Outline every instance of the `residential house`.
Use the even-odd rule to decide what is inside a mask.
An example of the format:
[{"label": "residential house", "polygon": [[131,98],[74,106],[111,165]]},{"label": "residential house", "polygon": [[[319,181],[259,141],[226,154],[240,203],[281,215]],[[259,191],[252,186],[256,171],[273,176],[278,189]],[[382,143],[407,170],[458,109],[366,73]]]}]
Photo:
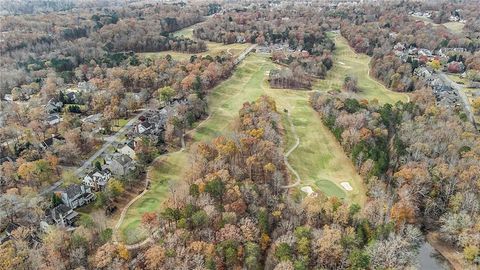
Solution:
[{"label": "residential house", "polygon": [[13,98],[12,94],[5,94],[4,99],[4,100],[9,102],[13,102]]},{"label": "residential house", "polygon": [[45,140],[40,143],[40,148],[43,148],[41,149],[46,150],[52,146],[56,144],[60,144],[64,142],[65,140],[64,138],[59,135],[52,135],[51,137]]},{"label": "residential house", "polygon": [[97,88],[94,84],[90,82],[85,82],[79,82],[77,86],[79,91],[87,93],[89,93],[93,92],[97,90]]},{"label": "residential house", "polygon": [[239,35],[237,36],[236,37],[236,43],[245,43],[246,41],[244,36],[240,35]]},{"label": "residential house", "polygon": [[135,126],[135,131],[140,134],[142,134],[146,132],[152,128],[152,126],[148,121],[144,121]]},{"label": "residential house", "polygon": [[414,47],[413,48],[409,48],[408,50],[408,54],[411,55],[417,55],[418,53],[418,48]]},{"label": "residential house", "polygon": [[95,170],[87,174],[83,179],[83,184],[86,186],[98,191],[104,190],[112,174],[110,170],[106,169],[100,170]]},{"label": "residential house", "polygon": [[444,47],[446,48],[442,48],[438,50],[438,54],[442,56],[446,56],[448,54],[446,53],[453,52],[464,52],[468,51],[464,48],[448,48]]},{"label": "residential house", "polygon": [[67,92],[65,95],[66,102],[70,104],[77,104],[79,100],[78,99],[78,94],[73,91],[69,91],[71,92]]},{"label": "residential house", "polygon": [[133,160],[127,155],[123,154],[115,154],[117,155],[107,156],[106,161],[106,168],[108,168],[112,173],[116,175],[123,176],[127,174],[135,169],[135,165]]},{"label": "residential house", "polygon": [[131,159],[135,159],[136,158],[136,154],[134,148],[135,150],[135,144],[136,144],[134,140],[130,140],[121,147],[118,150],[119,153],[129,156]]},{"label": "residential house", "polygon": [[431,76],[432,76],[432,70],[426,67],[419,67],[415,69],[414,72],[415,75],[420,77],[427,78]]},{"label": "residential house", "polygon": [[22,233],[22,234],[15,235],[14,232],[15,231],[24,227],[14,222],[9,222],[11,223],[8,223],[6,228],[0,233],[0,244],[2,244],[17,237],[20,237],[27,242],[28,246],[31,248],[35,248],[39,246],[42,242],[42,240],[38,237],[36,233],[32,231],[28,231],[26,235]]},{"label": "residential house", "polygon": [[60,112],[63,107],[63,102],[60,101],[54,98],[53,98],[48,101],[48,102],[45,106],[45,108],[46,112],[50,114],[58,112]]},{"label": "residential house", "polygon": [[417,54],[420,56],[424,55],[422,56],[432,57],[433,55],[432,51],[431,51],[427,49],[422,48],[418,50]]},{"label": "residential house", "polygon": [[65,205],[65,204],[61,204],[48,211],[50,212],[48,216],[49,220],[46,222],[51,224],[55,224],[61,227],[69,227],[73,225],[76,220],[78,216],[78,213],[71,208]]},{"label": "residential house", "polygon": [[50,114],[50,116],[49,114],[45,120],[49,125],[55,125],[61,122],[62,120],[62,118],[57,114]]},{"label": "residential house", "polygon": [[5,162],[13,162],[13,159],[11,157],[7,156],[2,156],[4,157],[0,157],[0,165],[1,165]]},{"label": "residential house", "polygon": [[452,15],[449,17],[449,21],[453,22],[457,22],[461,19],[459,18],[461,17]]},{"label": "residential house", "polygon": [[394,44],[394,50],[399,51],[404,51],[406,48],[407,47],[403,44],[399,42],[399,44],[398,42],[395,46]]},{"label": "residential house", "polygon": [[101,113],[96,114],[90,115],[82,119],[82,122],[87,123],[95,124],[99,122],[102,118],[103,114]]},{"label": "residential house", "polygon": [[91,188],[84,185],[72,184],[60,191],[60,197],[63,203],[67,206],[73,209],[82,206],[91,202],[95,199],[95,195],[91,192]]}]

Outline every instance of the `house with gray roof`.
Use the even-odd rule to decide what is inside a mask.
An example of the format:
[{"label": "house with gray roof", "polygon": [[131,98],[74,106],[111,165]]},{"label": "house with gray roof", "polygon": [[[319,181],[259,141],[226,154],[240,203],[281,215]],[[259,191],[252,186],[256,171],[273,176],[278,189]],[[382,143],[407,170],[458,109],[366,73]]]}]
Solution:
[{"label": "house with gray roof", "polygon": [[127,174],[135,169],[135,165],[133,160],[128,155],[122,154],[114,154],[116,155],[108,156],[105,160],[106,164],[106,168],[107,168],[114,174],[119,176],[123,176]]},{"label": "house with gray roof", "polygon": [[55,224],[61,227],[69,227],[73,225],[77,218],[79,214],[71,208],[65,205],[65,204],[61,204],[51,209],[48,217],[50,222],[46,222],[51,224]]},{"label": "house with gray roof", "polygon": [[73,209],[80,207],[89,203],[95,200],[95,194],[92,193],[90,187],[83,185],[73,184],[66,187],[59,192],[60,197],[63,203],[67,206]]},{"label": "house with gray roof", "polygon": [[104,190],[112,174],[110,170],[109,169],[105,169],[101,170],[95,169],[95,170],[87,174],[83,179],[83,184],[86,186],[90,187],[95,190]]}]

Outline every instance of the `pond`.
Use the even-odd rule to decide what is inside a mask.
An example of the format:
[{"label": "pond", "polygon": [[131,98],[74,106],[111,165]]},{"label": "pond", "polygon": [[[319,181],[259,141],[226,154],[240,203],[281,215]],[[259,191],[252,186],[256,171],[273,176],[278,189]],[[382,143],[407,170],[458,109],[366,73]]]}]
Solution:
[{"label": "pond", "polygon": [[450,270],[451,268],[447,260],[439,253],[426,241],[420,248],[418,256],[418,263],[419,269],[424,270]]}]

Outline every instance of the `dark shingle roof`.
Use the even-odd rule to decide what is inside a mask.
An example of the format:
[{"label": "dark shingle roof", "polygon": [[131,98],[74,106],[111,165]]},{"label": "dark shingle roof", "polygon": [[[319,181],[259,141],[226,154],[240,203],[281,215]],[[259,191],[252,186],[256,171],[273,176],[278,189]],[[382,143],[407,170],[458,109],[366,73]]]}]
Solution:
[{"label": "dark shingle roof", "polygon": [[120,155],[116,157],[115,156],[115,160],[123,166],[127,164],[133,160],[128,156],[126,155]]},{"label": "dark shingle roof", "polygon": [[67,186],[64,190],[64,191],[70,199],[71,198],[81,195],[83,193],[82,190],[81,185],[75,184],[74,184]]}]

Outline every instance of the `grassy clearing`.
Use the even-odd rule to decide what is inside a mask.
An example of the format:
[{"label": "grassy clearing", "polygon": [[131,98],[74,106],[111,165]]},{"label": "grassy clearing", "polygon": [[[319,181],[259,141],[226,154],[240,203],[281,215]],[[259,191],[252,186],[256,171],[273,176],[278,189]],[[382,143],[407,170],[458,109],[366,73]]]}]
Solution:
[{"label": "grassy clearing", "polygon": [[[140,56],[153,59],[163,57],[170,55],[174,59],[181,61],[188,60],[194,55],[200,56],[201,55],[208,55],[215,56],[220,55],[224,53],[228,53],[235,57],[239,55],[244,50],[249,47],[249,44],[236,44],[238,43],[230,44],[225,44],[207,41],[205,41],[207,45],[207,50],[208,51],[196,54],[186,53],[171,51],[154,52],[144,53],[139,53]],[[183,36],[188,38],[193,39],[193,32],[194,26],[192,26],[178,31],[173,33],[174,36]]]},{"label": "grassy clearing", "polygon": [[463,32],[463,28],[465,24],[460,22],[450,22],[442,24],[449,29],[452,32],[456,34],[462,33]]},{"label": "grassy clearing", "polygon": [[179,180],[183,174],[184,166],[187,162],[188,156],[186,152],[176,152],[157,160],[157,161],[153,170],[148,173],[151,180],[150,190],[142,197],[133,204],[129,209],[120,228],[121,238],[128,244],[135,243],[146,238],[146,234],[140,225],[142,215],[147,212],[159,211],[160,208],[168,196],[168,184],[174,184]]},{"label": "grassy clearing", "polygon": [[[298,188],[309,184],[314,190],[321,191],[330,196],[337,196],[363,205],[365,201],[365,188],[362,180],[355,170],[350,160],[332,134],[322,123],[318,115],[308,103],[309,91],[271,89],[266,80],[266,73],[275,66],[268,58],[254,54],[247,57],[237,69],[232,77],[214,88],[208,99],[210,118],[198,126],[196,130],[189,135],[193,142],[209,140],[221,134],[227,134],[233,130],[233,126],[239,110],[244,102],[254,100],[264,94],[271,96],[276,100],[278,111],[289,110],[300,140],[300,146],[290,155],[289,160],[292,165],[299,173],[303,181]],[[137,242],[145,238],[140,225],[142,213],[153,211],[159,211],[168,194],[168,186],[167,181],[179,181],[188,167],[188,151],[174,153],[165,157],[151,171],[152,186],[150,191],[131,206],[120,229],[121,235],[127,243]],[[287,122],[286,115],[282,112],[284,124],[286,128],[286,150],[294,143],[294,138]],[[348,181],[355,190],[351,192],[345,192],[339,183],[344,181]],[[132,239],[130,235],[141,235]]]},{"label": "grassy clearing", "polygon": [[333,54],[334,62],[334,66],[327,74],[326,78],[323,80],[317,80],[314,85],[314,89],[319,89],[319,91],[324,91],[335,90],[342,91],[343,82],[345,77],[348,75],[352,75],[357,77],[361,93],[351,95],[357,98],[371,100],[376,99],[381,103],[394,103],[400,100],[403,101],[407,101],[409,97],[405,94],[392,91],[388,89],[369,75],[369,67],[370,57],[364,54],[358,54],[353,51],[348,44],[347,40],[338,34],[332,34],[331,37],[335,38],[336,49]]},{"label": "grassy clearing", "polygon": [[213,56],[221,55],[225,53],[229,53],[235,57],[237,56],[249,46],[249,44],[228,44],[226,45],[221,43],[207,42],[207,51],[205,52],[195,54],[178,52],[174,51],[151,52],[145,53],[137,53],[142,57],[153,59],[164,57],[170,55],[173,59],[181,61],[190,60],[191,56],[204,56],[209,55]]},{"label": "grassy clearing", "polygon": [[412,15],[413,18],[419,20],[426,22],[424,23],[429,23],[437,27],[441,26],[441,25],[446,27],[448,29],[453,33],[455,34],[459,34],[463,32],[464,23],[458,22],[448,22],[443,24],[439,24],[435,23],[429,18],[424,17],[420,16],[414,16]]}]

